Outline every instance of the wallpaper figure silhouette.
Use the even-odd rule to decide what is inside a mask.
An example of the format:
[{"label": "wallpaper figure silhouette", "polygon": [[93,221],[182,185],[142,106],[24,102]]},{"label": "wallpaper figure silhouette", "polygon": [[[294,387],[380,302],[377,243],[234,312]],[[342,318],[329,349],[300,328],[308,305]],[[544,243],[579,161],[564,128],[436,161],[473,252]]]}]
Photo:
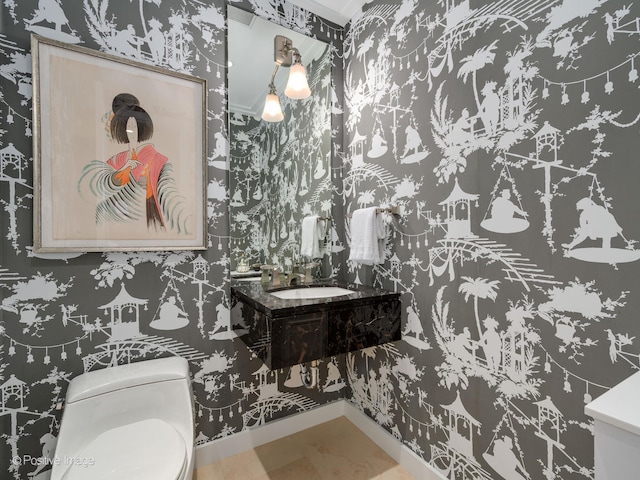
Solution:
[{"label": "wallpaper figure silhouette", "polygon": [[500,365],[502,350],[502,340],[497,330],[498,322],[493,317],[489,316],[483,322],[486,330],[482,334],[479,343],[483,350],[487,363],[488,368],[493,371],[497,371]]},{"label": "wallpaper figure silhouette", "polygon": [[151,53],[152,58],[154,62],[159,63],[164,59],[165,39],[164,34],[161,29],[162,23],[153,17],[149,22],[150,29],[143,39],[147,44]]},{"label": "wallpaper figure silhouette", "polygon": [[421,350],[427,350],[431,348],[423,329],[419,316],[415,309],[411,306],[406,307],[407,317],[405,328],[402,332],[403,340],[415,347]]},{"label": "wallpaper figure silhouette", "polygon": [[189,324],[189,319],[186,312],[176,304],[176,296],[169,296],[165,302],[159,307],[159,315],[158,319],[151,322],[150,327],[159,330],[173,330],[181,328]]},{"label": "wallpaper figure silhouette", "polygon": [[496,439],[493,444],[493,454],[487,452],[482,455],[487,462],[500,476],[506,480],[524,480],[530,478],[530,476],[514,452],[514,447],[513,440],[509,435],[505,435],[500,438]]},{"label": "wallpaper figure silhouette", "polygon": [[501,104],[499,95],[495,92],[496,82],[487,82],[481,92],[484,97],[481,104],[479,115],[484,125],[486,134],[491,135],[497,129],[500,115],[500,104]]},{"label": "wallpaper figure silhouette", "polygon": [[400,163],[403,164],[419,163],[428,156],[429,152],[424,146],[419,132],[414,125],[408,125],[405,129],[405,144]]},{"label": "wallpaper figure silhouette", "polygon": [[371,145],[367,155],[370,158],[378,158],[385,154],[388,150],[388,146],[386,141],[383,136],[380,128],[377,128],[374,133],[371,140]]},{"label": "wallpaper figure silhouette", "polygon": [[[481,222],[481,226],[487,230],[499,233],[516,233],[524,230],[530,225],[526,219],[528,214],[511,200],[511,190],[507,188],[501,191],[500,195],[493,199],[490,209],[490,217]],[[514,216],[519,215],[519,217]]]},{"label": "wallpaper figure silhouette", "polygon": [[[68,19],[59,0],[38,0],[38,5],[31,19],[25,19],[26,28],[38,34],[43,35],[73,44],[78,43],[79,39],[75,34],[76,32],[70,27]],[[62,30],[62,26],[66,27],[67,32]],[[49,27],[51,24],[53,28]]]},{"label": "wallpaper figure silhouette", "polygon": [[605,207],[598,205],[589,198],[583,198],[577,202],[576,209],[581,211],[579,220],[580,224],[576,229],[574,239],[569,243],[561,245],[570,250],[588,239],[594,240],[598,239],[602,239],[602,248],[607,249],[611,248],[611,240],[615,237],[622,233],[622,228],[619,226],[614,217]]},{"label": "wallpaper figure silhouette", "polygon": [[327,364],[327,373],[326,380],[322,388],[324,392],[331,392],[338,391],[345,387],[346,384],[342,378],[340,371],[334,357]]},{"label": "wallpaper figure silhouette", "polygon": [[59,31],[61,30],[62,24],[68,26],[69,22],[58,0],[46,1],[48,0],[39,0],[37,9],[34,14],[33,18],[26,22],[31,25],[35,23],[46,22],[55,24],[55,29]]},{"label": "wallpaper figure silhouette", "polygon": [[[585,261],[613,264],[631,262],[640,259],[640,250],[633,249],[633,242],[626,239],[622,233],[623,229],[617,222],[612,213],[605,207],[597,204],[586,196],[577,202],[576,209],[581,212],[579,218],[579,226],[575,230],[572,240],[568,243],[562,243],[566,256]],[[612,247],[612,240],[620,235],[627,248]],[[577,247],[588,240],[601,240],[601,246],[588,245]]]},{"label": "wallpaper figure silhouette", "polygon": [[470,117],[469,110],[465,107],[461,113],[461,117],[454,123],[451,129],[451,139],[455,141],[457,145],[462,145],[473,143],[475,139],[473,132],[473,123],[475,123],[475,117]]}]

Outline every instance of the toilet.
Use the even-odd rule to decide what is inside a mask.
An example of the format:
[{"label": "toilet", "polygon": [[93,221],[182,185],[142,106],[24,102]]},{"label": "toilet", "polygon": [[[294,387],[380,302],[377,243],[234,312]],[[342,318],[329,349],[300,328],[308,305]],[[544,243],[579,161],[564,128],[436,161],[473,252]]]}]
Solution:
[{"label": "toilet", "polygon": [[72,379],[68,389],[50,480],[134,480],[190,480],[193,474],[194,456],[194,403],[187,361],[179,356],[145,361],[89,372]]}]

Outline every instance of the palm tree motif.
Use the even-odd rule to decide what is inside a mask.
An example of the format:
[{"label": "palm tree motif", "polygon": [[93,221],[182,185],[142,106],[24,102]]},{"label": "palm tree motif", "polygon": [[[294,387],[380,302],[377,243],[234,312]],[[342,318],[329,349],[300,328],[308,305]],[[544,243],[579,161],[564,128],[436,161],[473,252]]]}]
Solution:
[{"label": "palm tree motif", "polygon": [[374,44],[374,40],[372,36],[369,36],[362,42],[358,48],[357,55],[356,54],[357,59],[361,62],[364,67],[365,78],[367,82],[372,81],[368,76],[369,72],[367,66],[366,60],[365,62],[367,52],[372,48]]},{"label": "palm tree motif", "polygon": [[374,360],[376,357],[377,350],[375,346],[374,347],[370,347],[362,349],[360,352],[362,356],[365,360],[366,368],[367,375],[369,375],[369,359]]},{"label": "palm tree motif", "polygon": [[462,66],[459,69],[457,77],[462,79],[465,84],[470,74],[472,75],[474,96],[477,104],[478,111],[480,111],[481,105],[477,84],[477,72],[486,66],[493,63],[495,59],[495,55],[494,51],[497,47],[496,44],[498,40],[495,40],[494,42],[479,49],[473,54],[465,57],[461,59]]},{"label": "palm tree motif", "polygon": [[475,278],[467,277],[463,276],[462,279],[466,281],[459,286],[459,292],[464,294],[464,299],[466,303],[472,294],[474,298],[474,309],[475,317],[479,338],[482,336],[482,332],[478,309],[478,298],[495,300],[497,296],[497,287],[500,282],[497,280],[490,281],[481,277]]},{"label": "palm tree motif", "polygon": [[357,59],[363,63],[365,63],[364,60],[366,57],[366,53],[373,47],[374,43],[373,37],[369,36],[359,45],[357,53]]}]

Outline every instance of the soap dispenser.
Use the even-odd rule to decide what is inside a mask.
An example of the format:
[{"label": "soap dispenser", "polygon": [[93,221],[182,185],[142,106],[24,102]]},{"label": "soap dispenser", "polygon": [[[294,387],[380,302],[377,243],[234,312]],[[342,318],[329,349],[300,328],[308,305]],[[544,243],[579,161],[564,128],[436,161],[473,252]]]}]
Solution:
[{"label": "soap dispenser", "polygon": [[245,257],[244,252],[243,252],[238,260],[237,265],[237,271],[240,273],[245,273],[249,271],[249,265],[247,260]]}]

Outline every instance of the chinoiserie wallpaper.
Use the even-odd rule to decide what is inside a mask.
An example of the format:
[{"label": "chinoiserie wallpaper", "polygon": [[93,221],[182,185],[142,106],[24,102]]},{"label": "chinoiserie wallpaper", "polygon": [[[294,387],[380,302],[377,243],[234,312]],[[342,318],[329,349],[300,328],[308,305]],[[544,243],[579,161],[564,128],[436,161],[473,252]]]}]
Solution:
[{"label": "chinoiserie wallpaper", "polygon": [[321,220],[324,236],[317,260],[324,259],[324,273],[331,274],[330,266],[332,230],[331,216],[332,206],[331,149],[331,128],[332,90],[329,82],[331,73],[331,51],[328,47],[319,60],[312,63],[307,70],[313,94],[306,100],[291,100],[281,95],[285,120],[277,123],[269,123],[248,115],[231,112],[229,124],[229,172],[231,264],[232,271],[236,269],[238,259],[242,256],[250,263],[273,264],[282,266],[288,273],[296,264],[312,260],[300,256],[302,220],[307,216],[316,215],[328,220]]},{"label": "chinoiserie wallpaper", "polygon": [[640,164],[637,159],[640,97],[638,70],[640,4],[613,0],[437,0],[371,1],[351,20],[345,39],[345,166],[343,194],[347,213],[364,206],[395,204],[404,206],[404,214],[390,218],[385,263],[370,268],[346,264],[348,278],[402,292],[403,342],[348,356],[347,364],[353,402],[450,479],[594,479],[592,420],[584,414],[584,405],[638,370],[640,363],[638,311],[640,307],[640,226],[638,218]]},{"label": "chinoiserie wallpaper", "polygon": [[[294,29],[332,42],[332,99],[333,269],[346,279],[402,292],[403,341],[322,362],[319,391],[305,390],[290,371],[266,372],[229,329],[230,232],[225,85],[225,2],[162,0],[131,2],[83,0],[81,10],[72,0],[3,1],[0,36],[0,158],[1,162],[0,331],[0,374],[3,463],[14,479],[48,474],[9,459],[51,450],[60,420],[54,406],[74,374],[123,362],[179,353],[190,360],[196,394],[198,443],[202,444],[269,420],[345,397],[450,479],[593,479],[593,432],[583,406],[640,368],[637,319],[640,266],[637,180],[640,168],[636,159],[640,97],[637,67],[640,6],[618,0],[371,0],[344,30],[282,0],[244,0],[231,3]],[[208,214],[209,250],[201,253],[120,253],[43,256],[32,251],[32,84],[29,39],[31,32],[203,77],[209,81]],[[403,206],[402,215],[389,216],[385,263],[371,267],[353,265],[345,260],[352,234],[348,217],[356,208],[392,204]],[[126,298],[134,334],[126,338],[115,334],[108,316],[116,298]]]},{"label": "chinoiserie wallpaper", "polygon": [[[303,388],[297,369],[268,372],[231,330],[229,277],[230,261],[226,94],[226,1],[143,0],[128,2],[109,0],[3,0],[0,15],[0,230],[2,234],[0,249],[0,469],[14,479],[49,479],[50,463],[29,461],[53,454],[61,415],[55,408],[57,401],[64,398],[69,380],[82,372],[161,356],[180,355],[190,362],[196,401],[197,445],[344,397],[344,358],[327,359],[320,364],[318,389]],[[30,37],[32,33],[206,79],[208,83],[207,214],[208,250],[199,252],[155,252],[39,254],[32,249],[33,195],[33,118]],[[342,126],[342,28],[282,0],[229,2],[264,18],[331,43],[337,68],[332,69],[333,101],[338,107],[331,120],[334,134],[332,158],[340,152]],[[96,130],[103,128],[103,116],[113,105],[97,106]],[[76,188],[80,172],[69,172],[69,188]],[[88,103],[93,99],[77,98],[69,101]],[[143,105],[152,117],[153,105]],[[178,167],[179,159],[168,159]]]}]

